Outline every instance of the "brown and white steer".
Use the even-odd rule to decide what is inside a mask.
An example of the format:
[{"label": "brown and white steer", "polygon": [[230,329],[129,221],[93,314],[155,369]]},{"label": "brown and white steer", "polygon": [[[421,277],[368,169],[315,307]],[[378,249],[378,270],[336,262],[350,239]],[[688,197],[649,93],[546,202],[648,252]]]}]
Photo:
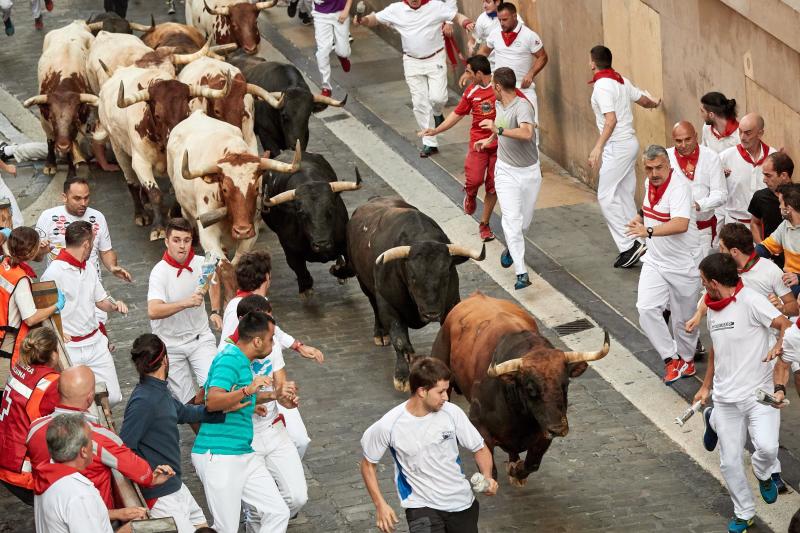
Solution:
[{"label": "brown and white steer", "polygon": [[245,141],[253,152],[257,152],[257,139],[254,132],[254,98],[260,98],[277,110],[282,106],[282,94],[270,93],[258,86],[247,83],[241,71],[234,66],[223,61],[205,57],[192,62],[185,67],[178,76],[179,81],[194,87],[207,87],[218,89],[223,87],[227,78],[231,79],[230,91],[226,97],[212,100],[201,97],[194,98],[190,103],[190,110],[202,109],[209,116],[226,122],[241,129]]},{"label": "brown and white steer", "polygon": [[77,164],[85,165],[85,159],[79,150],[76,140],[79,132],[86,134],[86,124],[90,114],[90,106],[98,106],[98,99],[91,91],[88,81],[86,69],[89,49],[94,39],[85,22],[76,20],[64,27],[48,32],[44,39],[43,50],[38,63],[39,94],[26,100],[23,106],[39,105],[41,123],[47,138],[48,152],[44,173],[51,175],[56,173],[56,155],[65,159],[69,162],[69,172],[73,173]]},{"label": "brown and white steer", "polygon": [[227,123],[210,117],[198,109],[172,130],[167,145],[167,163],[172,185],[185,217],[193,221],[199,220],[198,231],[201,244],[206,252],[213,252],[224,258],[233,254],[233,263],[237,262],[240,256],[250,250],[257,240],[262,172],[269,170],[288,173],[297,172],[301,158],[299,150],[291,164],[260,157],[243,138],[241,130]]},{"label": "brown and white steer", "polygon": [[219,45],[234,43],[247,54],[255,54],[258,50],[260,38],[257,22],[260,11],[274,6],[278,0],[263,1],[252,4],[246,0],[185,0],[185,20]]},{"label": "brown and white steer", "polygon": [[[194,53],[203,47],[207,41],[206,37],[195,27],[184,24],[172,22],[165,22],[153,26],[141,36],[141,40],[148,46],[157,50],[163,47],[171,47],[175,53],[184,54]],[[222,54],[234,51],[237,47],[235,43],[212,46],[208,56],[222,59],[216,53]]]},{"label": "brown and white steer", "polygon": [[124,67],[117,70],[101,89],[100,94],[99,116],[102,126],[107,133],[118,162],[123,172],[134,202],[135,220],[138,225],[145,225],[146,221],[139,186],[146,191],[153,210],[153,228],[150,235],[151,240],[162,238],[165,232],[161,204],[162,194],[155,180],[155,175],[167,176],[166,144],[172,129],[189,115],[189,100],[197,96],[216,98],[226,96],[229,83],[222,90],[192,88],[159,70],[134,67]]}]

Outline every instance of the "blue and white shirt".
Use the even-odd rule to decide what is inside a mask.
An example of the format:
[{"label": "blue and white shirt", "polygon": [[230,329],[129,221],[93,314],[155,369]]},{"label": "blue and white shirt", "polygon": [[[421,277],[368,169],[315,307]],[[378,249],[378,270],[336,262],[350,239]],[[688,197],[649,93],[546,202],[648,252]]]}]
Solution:
[{"label": "blue and white shirt", "polygon": [[482,437],[463,411],[456,405],[446,402],[440,411],[417,417],[409,413],[404,402],[391,410],[366,430],[361,440],[364,456],[369,462],[378,463],[388,448],[395,462],[395,481],[402,508],[418,508],[425,507],[448,512],[457,512],[470,508],[474,499],[470,484],[464,475],[459,454],[459,445],[474,453],[483,448],[484,444]]},{"label": "blue and white shirt", "polygon": [[[272,376],[274,372],[284,369],[285,365],[280,345],[274,341],[272,352],[266,358],[254,360],[251,364],[253,375],[259,375]],[[267,414],[263,416],[253,413],[253,424],[254,432],[258,432],[262,429],[267,428],[273,424],[275,417],[279,414],[277,401],[274,400],[264,404],[267,410]],[[273,390],[271,386],[265,390]]]}]

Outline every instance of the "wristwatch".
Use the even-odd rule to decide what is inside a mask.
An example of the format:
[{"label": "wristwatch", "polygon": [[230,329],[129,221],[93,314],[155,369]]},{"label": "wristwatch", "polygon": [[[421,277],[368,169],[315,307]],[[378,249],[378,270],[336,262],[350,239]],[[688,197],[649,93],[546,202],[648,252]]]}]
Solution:
[{"label": "wristwatch", "polygon": [[647,238],[652,238],[654,229],[652,228],[654,227],[647,227]]},{"label": "wristwatch", "polygon": [[504,128],[502,127],[497,127],[497,133],[498,137],[503,135]]}]

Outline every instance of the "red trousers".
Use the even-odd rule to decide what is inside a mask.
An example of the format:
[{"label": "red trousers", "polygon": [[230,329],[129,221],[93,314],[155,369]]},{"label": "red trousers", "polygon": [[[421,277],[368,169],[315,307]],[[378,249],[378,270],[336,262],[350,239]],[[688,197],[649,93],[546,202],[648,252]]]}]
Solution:
[{"label": "red trousers", "polygon": [[465,175],[465,186],[466,194],[470,196],[476,196],[480,186],[485,183],[485,192],[489,194],[495,194],[494,177],[495,165],[497,154],[496,149],[486,150],[480,152],[471,150],[467,154],[464,165]]}]

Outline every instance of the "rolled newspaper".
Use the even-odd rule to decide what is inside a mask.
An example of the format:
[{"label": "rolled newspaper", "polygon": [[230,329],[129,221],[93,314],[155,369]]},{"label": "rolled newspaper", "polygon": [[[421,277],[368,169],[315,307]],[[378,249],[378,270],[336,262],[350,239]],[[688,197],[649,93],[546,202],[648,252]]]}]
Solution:
[{"label": "rolled newspaper", "polygon": [[699,412],[702,406],[701,402],[698,401],[685,410],[683,414],[675,419],[675,423],[682,427],[695,413]]},{"label": "rolled newspaper", "polygon": [[486,491],[489,487],[489,482],[480,472],[476,472],[470,479],[470,481],[473,491],[477,493],[482,493]]},{"label": "rolled newspaper", "polygon": [[782,402],[778,402],[776,398],[773,394],[767,392],[762,389],[756,389],[756,398],[759,403],[766,405],[774,406],[783,405],[788,405],[790,404],[789,400],[784,398]]}]

